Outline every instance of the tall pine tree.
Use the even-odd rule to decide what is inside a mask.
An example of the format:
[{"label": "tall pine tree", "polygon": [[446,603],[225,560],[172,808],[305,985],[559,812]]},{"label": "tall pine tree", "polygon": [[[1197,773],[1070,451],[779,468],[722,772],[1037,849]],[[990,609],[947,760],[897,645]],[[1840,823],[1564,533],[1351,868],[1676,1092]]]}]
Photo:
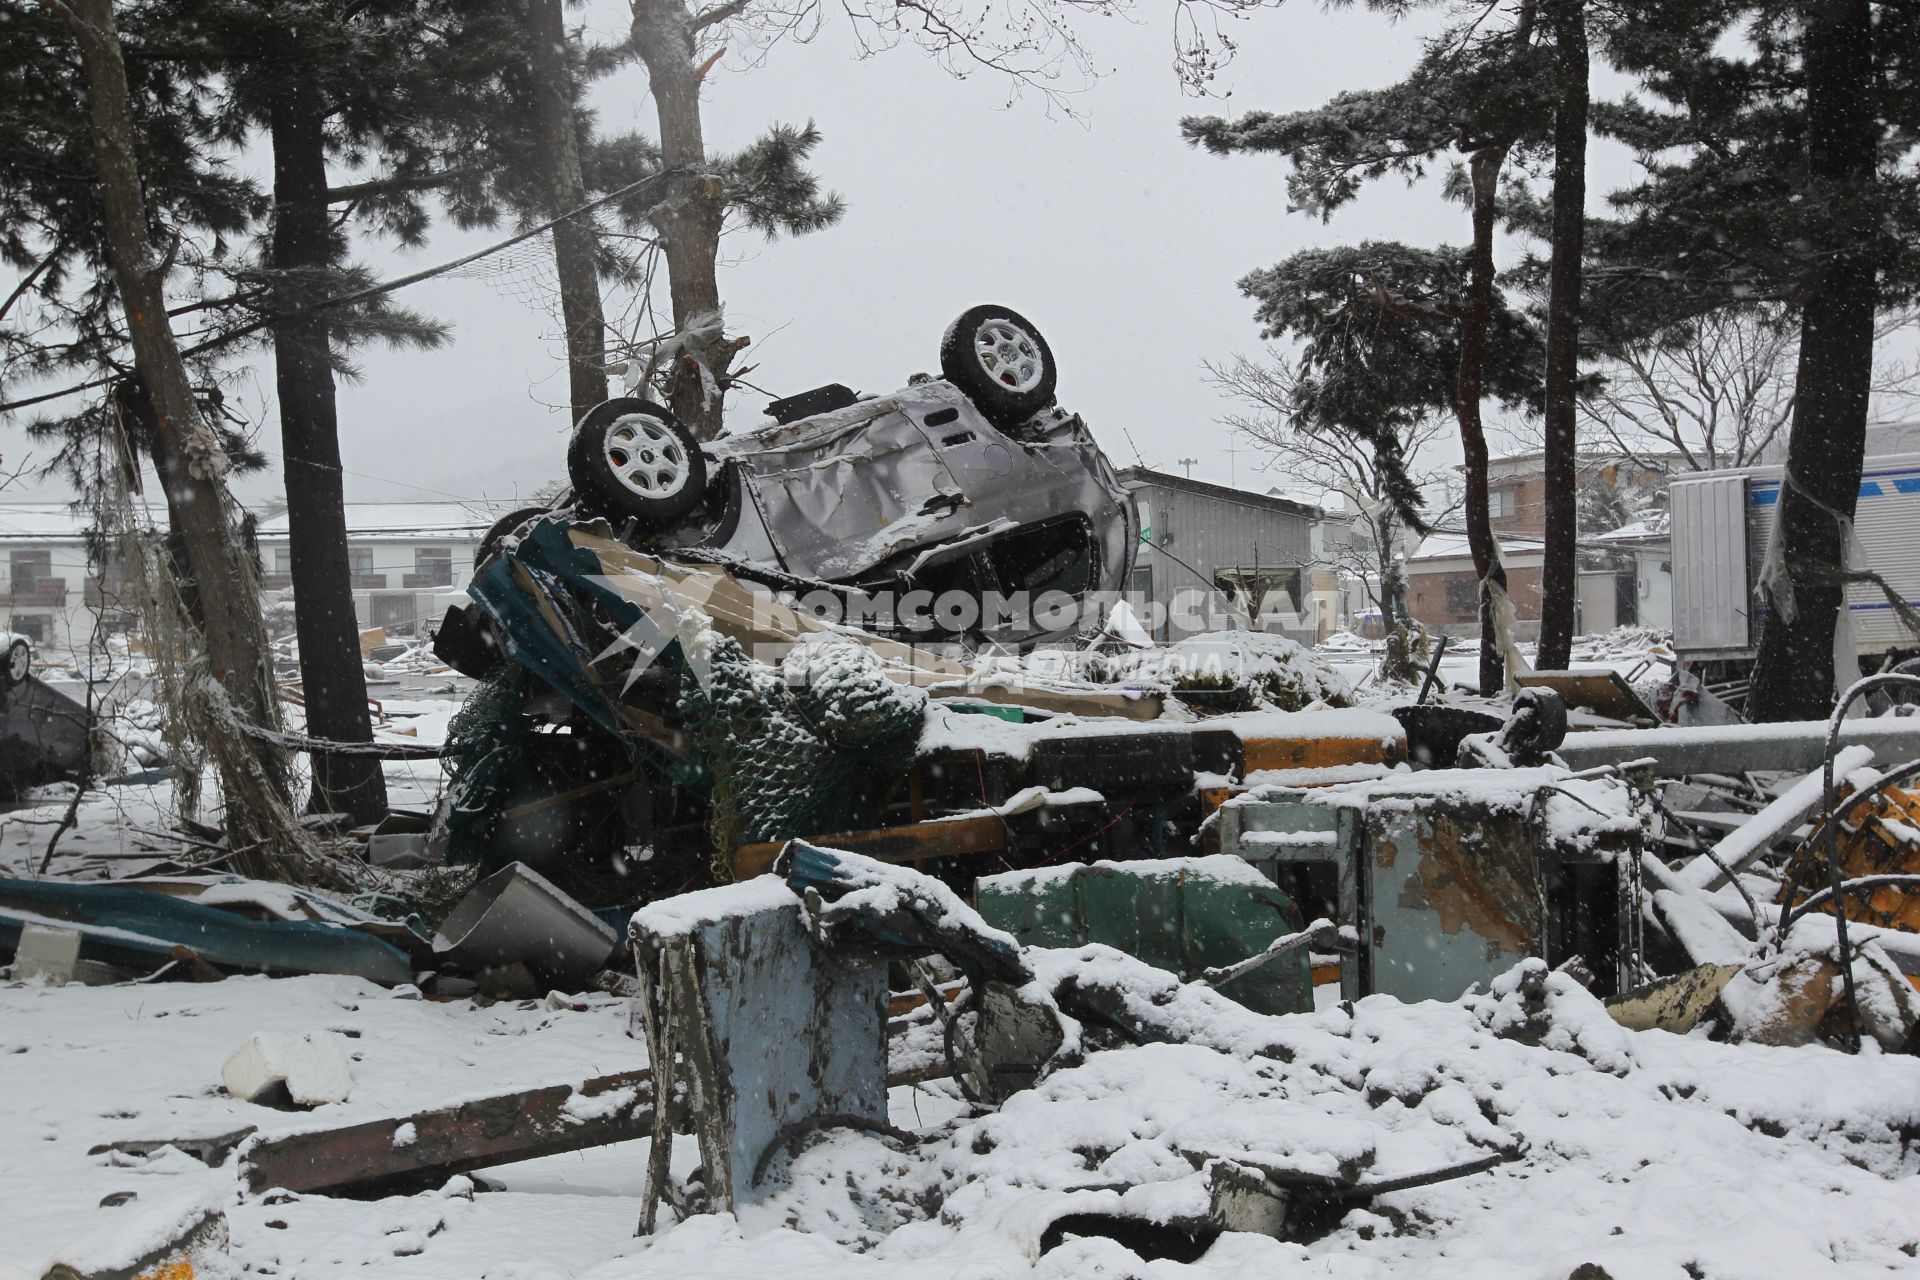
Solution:
[{"label": "tall pine tree", "polygon": [[[1358,196],[1366,182],[1393,174],[1415,180],[1444,158],[1456,160],[1446,189],[1469,207],[1472,238],[1466,253],[1391,245],[1368,246],[1383,267],[1339,253],[1349,277],[1345,290],[1371,294],[1376,312],[1430,327],[1447,342],[1452,361],[1445,397],[1458,421],[1465,460],[1465,522],[1475,571],[1482,580],[1480,686],[1489,693],[1504,684],[1504,666],[1496,619],[1505,602],[1506,582],[1489,519],[1482,399],[1491,396],[1517,404],[1529,399],[1538,374],[1509,381],[1515,355],[1493,257],[1502,169],[1517,145],[1536,145],[1549,131],[1555,94],[1551,64],[1537,44],[1530,2],[1511,25],[1499,26],[1493,9],[1431,41],[1408,78],[1384,89],[1342,93],[1319,109],[1282,115],[1254,111],[1236,120],[1191,117],[1182,124],[1188,140],[1219,154],[1248,152],[1280,154],[1292,163],[1287,185],[1295,208],[1324,218]],[[1252,275],[1241,286],[1256,296],[1287,302],[1303,273],[1288,269],[1268,281]],[[1328,320],[1345,313],[1340,291],[1323,287],[1294,296],[1336,304]],[[1393,386],[1401,377],[1376,364],[1376,376]],[[1571,591],[1571,584],[1548,582],[1546,589]],[[1287,331],[1268,320],[1269,333]]]},{"label": "tall pine tree", "polygon": [[1595,112],[1598,124],[1639,151],[1648,176],[1617,198],[1628,217],[1599,244],[1600,299],[1633,322],[1649,327],[1724,306],[1776,300],[1799,308],[1800,336],[1794,410],[1777,521],[1759,591],[1766,610],[1748,706],[1753,717],[1768,720],[1821,718],[1835,696],[1836,624],[1845,606],[1850,528],[1860,483],[1873,367],[1876,312],[1920,295],[1920,12],[1914,5],[1858,0],[1638,0],[1624,6],[1612,56],[1641,79],[1656,103],[1629,102]]}]

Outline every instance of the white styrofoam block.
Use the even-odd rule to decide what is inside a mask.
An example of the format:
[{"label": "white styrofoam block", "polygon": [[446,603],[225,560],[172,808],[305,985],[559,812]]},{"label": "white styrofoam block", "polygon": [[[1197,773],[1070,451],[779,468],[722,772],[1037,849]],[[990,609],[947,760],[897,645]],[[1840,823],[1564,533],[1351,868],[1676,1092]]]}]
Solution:
[{"label": "white styrofoam block", "polygon": [[14,962],[13,977],[17,980],[31,980],[41,978],[54,983],[66,983],[75,977],[82,935],[76,930],[36,924],[24,924]]},{"label": "white styrofoam block", "polygon": [[309,1106],[345,1101],[352,1086],[351,1069],[343,1037],[331,1032],[295,1033],[258,1032],[249,1037],[222,1067],[223,1082],[231,1096],[252,1102],[283,1081],[290,1099],[298,1105]]}]

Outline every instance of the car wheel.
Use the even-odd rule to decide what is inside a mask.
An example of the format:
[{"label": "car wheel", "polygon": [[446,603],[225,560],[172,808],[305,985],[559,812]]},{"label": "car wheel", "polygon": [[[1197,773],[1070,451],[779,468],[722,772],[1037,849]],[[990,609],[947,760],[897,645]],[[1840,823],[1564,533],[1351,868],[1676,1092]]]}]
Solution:
[{"label": "car wheel", "polygon": [[939,351],[944,378],[967,394],[987,419],[1002,427],[1013,427],[1054,402],[1056,370],[1052,353],[1036,327],[1013,310],[995,305],[980,305],[963,312],[948,328]]},{"label": "car wheel", "polygon": [[15,638],[7,645],[3,671],[1,671],[7,688],[16,688],[24,684],[30,676],[31,664],[31,646],[25,638]]},{"label": "car wheel", "polygon": [[476,565],[484,562],[491,557],[505,538],[516,533],[529,522],[548,513],[550,508],[543,506],[534,506],[510,511],[489,527],[480,540],[475,558]]},{"label": "car wheel", "polygon": [[585,513],[635,520],[656,528],[686,516],[702,499],[706,481],[706,460],[691,432],[664,407],[636,398],[621,398],[598,405],[577,426],[568,452],[568,470],[578,505]]}]

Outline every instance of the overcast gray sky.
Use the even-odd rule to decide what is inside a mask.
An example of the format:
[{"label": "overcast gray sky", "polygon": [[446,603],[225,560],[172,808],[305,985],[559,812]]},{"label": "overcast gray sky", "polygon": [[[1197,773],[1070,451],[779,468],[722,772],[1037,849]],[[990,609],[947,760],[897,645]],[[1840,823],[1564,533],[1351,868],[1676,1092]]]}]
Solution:
[{"label": "overcast gray sky", "polygon": [[[1387,236],[1432,243],[1465,236],[1463,211],[1390,182],[1326,224],[1286,211],[1282,161],[1212,157],[1186,147],[1177,128],[1183,113],[1311,107],[1341,89],[1391,81],[1417,56],[1418,32],[1369,14],[1291,3],[1233,26],[1242,48],[1226,76],[1232,97],[1213,103],[1182,95],[1170,65],[1169,7],[1147,2],[1141,22],[1085,22],[1086,42],[1111,73],[1075,101],[1081,120],[1062,118],[1032,94],[1005,108],[1006,85],[986,75],[956,81],[911,46],[859,60],[848,32],[830,27],[810,44],[777,46],[758,70],[716,67],[704,95],[707,144],[716,151],[746,144],[771,122],[815,120],[824,134],[815,169],[849,204],[836,228],[770,244],[748,232],[732,238],[721,282],[731,327],[753,337],[754,382],[782,395],[834,380],[874,393],[894,389],[916,370],[937,370],[937,340],[953,315],[979,301],[1010,304],[1043,328],[1060,364],[1060,402],[1085,416],[1116,463],[1176,467],[1177,458],[1196,457],[1195,477],[1255,484],[1257,460],[1214,422],[1224,406],[1202,380],[1202,359],[1258,345],[1249,305],[1233,284],[1243,273],[1308,245]],[[439,353],[363,353],[364,381],[342,390],[342,427],[350,496],[370,499],[449,494],[496,497],[526,492],[562,474],[566,418],[556,318],[516,297],[528,282],[460,279],[409,290],[408,303],[455,322],[454,344]],[[603,129],[655,131],[644,73],[637,67],[601,85],[596,101]],[[624,0],[603,0],[584,11],[590,26],[611,38],[626,21]],[[368,255],[395,268],[442,260],[461,241],[447,235],[420,253]],[[765,398],[745,390],[734,399],[732,420],[757,418]]]},{"label": "overcast gray sky", "polygon": [[[1195,477],[1261,487],[1288,477],[1256,473],[1259,460],[1214,421],[1226,407],[1203,381],[1202,359],[1258,347],[1250,306],[1233,284],[1244,273],[1304,247],[1385,236],[1429,244],[1465,239],[1465,212],[1439,199],[1431,182],[1416,191],[1386,180],[1326,224],[1286,211],[1284,162],[1258,157],[1217,158],[1187,148],[1177,130],[1182,114],[1311,107],[1339,90],[1391,82],[1416,57],[1421,27],[1292,1],[1231,27],[1240,52],[1222,79],[1226,101],[1183,97],[1170,65],[1169,7],[1143,0],[1140,22],[1086,21],[1085,42],[1110,73],[1076,101],[1079,120],[1052,115],[1035,95],[1003,108],[1006,86],[985,75],[956,81],[911,46],[859,60],[847,32],[830,27],[810,44],[777,46],[757,70],[723,64],[708,78],[704,117],[710,150],[747,144],[769,122],[814,120],[825,134],[814,167],[850,206],[842,224],[814,235],[770,244],[749,233],[730,240],[721,282],[731,328],[752,336],[753,381],[780,395],[836,380],[873,393],[894,389],[913,371],[937,369],[937,340],[953,315],[982,300],[1009,304],[1039,324],[1057,354],[1061,403],[1084,414],[1115,462],[1171,468],[1191,456]],[[438,352],[360,351],[361,381],[341,388],[342,444],[350,499],[511,498],[562,476],[566,420],[557,325],[537,281],[525,277],[441,279],[406,291],[404,303],[453,322],[453,343]],[[595,100],[604,130],[655,129],[644,73],[635,68],[601,85]],[[498,238],[445,232],[410,254],[368,241],[360,253],[385,274],[420,268]],[[241,488],[250,501],[280,492],[269,367],[239,394],[277,465]],[[612,37],[627,18],[624,0],[595,0],[581,13],[596,32]],[[1601,149],[1595,200],[1627,166]],[[756,418],[765,398],[745,390],[734,400],[733,420]],[[17,426],[6,431],[9,460],[22,450]]]}]

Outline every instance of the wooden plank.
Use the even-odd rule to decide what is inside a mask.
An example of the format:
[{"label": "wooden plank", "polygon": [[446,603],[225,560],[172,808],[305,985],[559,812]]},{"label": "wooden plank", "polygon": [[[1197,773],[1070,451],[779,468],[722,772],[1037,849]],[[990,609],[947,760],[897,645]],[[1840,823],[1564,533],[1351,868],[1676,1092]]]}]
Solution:
[{"label": "wooden plank", "polygon": [[[857,853],[889,863],[903,863],[922,858],[947,857],[1004,851],[1007,843],[1005,820],[993,814],[976,817],[936,820],[897,827],[800,837],[816,845]],[[787,840],[742,845],[733,853],[735,879],[747,879],[767,872]]]},{"label": "wooden plank", "polygon": [[1598,715],[1631,724],[1655,724],[1658,719],[1617,670],[1609,669],[1587,671],[1536,671],[1515,675],[1515,682],[1522,688],[1537,687],[1549,689],[1559,694],[1569,711],[1584,708]]},{"label": "wooden plank", "polygon": [[356,1195],[385,1186],[442,1178],[485,1167],[649,1137],[652,1124],[651,1071],[641,1068],[572,1084],[561,1084],[499,1095],[399,1117],[259,1140],[243,1151],[242,1170],[249,1187],[256,1192],[276,1187],[300,1193],[353,1191]]},{"label": "wooden plank", "polygon": [[[255,1193],[276,1187],[300,1193],[360,1195],[438,1181],[459,1173],[536,1158],[651,1137],[653,1120],[651,1072],[643,1068],[570,1084],[553,1085],[332,1129],[265,1138],[244,1149],[241,1168],[248,1185]],[[945,1076],[943,1064],[914,1071],[889,1071],[889,1087]],[[396,1145],[396,1137],[410,1124],[413,1140]],[[631,1089],[631,1098],[609,1097]]]},{"label": "wooden plank", "polygon": [[1405,755],[1404,743],[1375,736],[1328,736],[1307,738],[1247,738],[1243,744],[1245,773],[1268,770],[1326,768],[1357,764],[1394,764]]}]

